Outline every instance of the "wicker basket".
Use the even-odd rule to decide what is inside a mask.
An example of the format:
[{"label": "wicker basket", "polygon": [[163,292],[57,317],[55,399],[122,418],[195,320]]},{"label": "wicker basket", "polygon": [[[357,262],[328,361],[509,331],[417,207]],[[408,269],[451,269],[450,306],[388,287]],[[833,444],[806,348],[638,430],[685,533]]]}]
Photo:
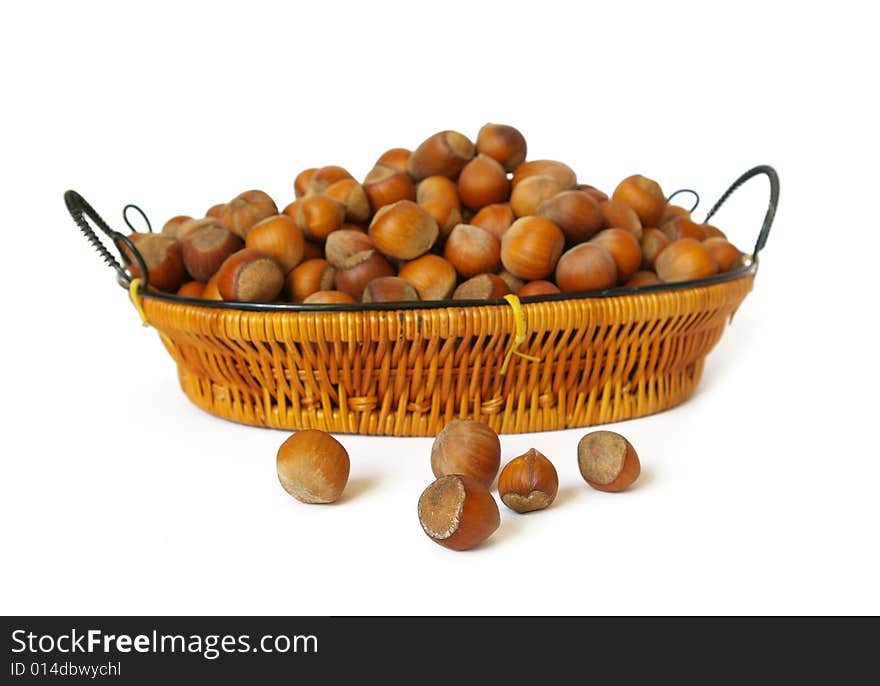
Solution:
[{"label": "wicker basket", "polygon": [[534,432],[602,424],[655,413],[677,405],[691,395],[699,381],[706,356],[719,339],[726,323],[751,289],[758,264],[757,255],[766,242],[778,198],[778,177],[772,168],[761,165],[741,176],[708,213],[708,220],[736,188],[759,173],[770,178],[771,200],[753,255],[737,270],[695,282],[569,295],[541,296],[475,303],[391,305],[259,305],[196,300],[147,290],[145,284],[135,283],[86,222],[86,216],[119,247],[124,244],[143,265],[131,241],[111,229],[78,194],[70,190],[65,197],[71,215],[129,290],[145,322],[154,327],[177,366],[182,390],[197,405],[211,414],[250,425],[288,429],[317,428],[333,432],[433,437],[452,417],[480,418],[500,433]]}]

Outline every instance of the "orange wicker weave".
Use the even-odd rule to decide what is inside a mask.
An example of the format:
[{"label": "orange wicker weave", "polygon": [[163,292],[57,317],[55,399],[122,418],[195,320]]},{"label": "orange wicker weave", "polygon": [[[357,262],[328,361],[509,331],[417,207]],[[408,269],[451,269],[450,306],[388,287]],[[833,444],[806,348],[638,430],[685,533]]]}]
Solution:
[{"label": "orange wicker weave", "polygon": [[[763,166],[742,176],[715,207],[752,174],[770,175],[774,195],[754,255],[740,270],[690,284],[624,289],[579,297],[545,296],[464,305],[416,303],[417,307],[366,308],[362,305],[286,306],[248,306],[198,301],[133,288],[134,299],[147,323],[156,328],[177,366],[182,389],[196,405],[217,416],[251,425],[288,429],[316,428],[333,432],[433,437],[450,418],[481,418],[499,433],[533,432],[608,423],[663,411],[686,400],[698,385],[706,355],[721,337],[725,324],[752,288],[757,260],[773,218],[778,182]],[[101,227],[100,219],[84,201],[76,223],[80,224],[83,210]]]}]

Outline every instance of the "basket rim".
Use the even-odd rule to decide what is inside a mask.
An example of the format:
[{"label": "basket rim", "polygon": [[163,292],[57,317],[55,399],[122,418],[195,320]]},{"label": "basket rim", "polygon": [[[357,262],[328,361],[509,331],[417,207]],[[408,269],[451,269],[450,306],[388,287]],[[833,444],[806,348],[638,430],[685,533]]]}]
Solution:
[{"label": "basket rim", "polygon": [[[141,287],[138,294],[144,298],[177,304],[224,310],[274,313],[297,312],[359,312],[438,309],[499,305],[508,307],[507,301],[502,298],[478,300],[443,300],[370,303],[337,303],[315,304],[293,303],[255,303],[206,299],[182,296],[161,291],[147,290]],[[600,290],[525,296],[519,299],[523,305],[538,303],[588,299],[592,300],[609,299],[623,296],[632,297],[645,296],[674,291],[706,287],[734,281],[757,273],[758,257],[746,254],[740,267],[726,272],[703,278],[679,282],[629,287],[621,286]]]}]

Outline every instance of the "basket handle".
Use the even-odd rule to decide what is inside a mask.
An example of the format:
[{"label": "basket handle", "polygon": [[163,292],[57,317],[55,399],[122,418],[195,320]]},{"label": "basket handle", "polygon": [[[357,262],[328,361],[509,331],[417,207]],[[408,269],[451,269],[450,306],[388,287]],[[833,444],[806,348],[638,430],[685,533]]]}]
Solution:
[{"label": "basket handle", "polygon": [[757,259],[758,254],[765,246],[776,211],[779,195],[780,184],[778,175],[774,168],[768,165],[759,165],[742,174],[727,190],[709,211],[704,222],[708,222],[711,218],[732,194],[747,181],[756,176],[761,175],[767,176],[770,183],[770,198],[769,203],[758,238],[756,242],[752,258]]},{"label": "basket handle", "polygon": [[[87,220],[91,220],[105,235],[109,237],[126,264],[132,263],[127,257],[126,252],[133,257],[143,275],[141,289],[146,289],[148,280],[148,272],[144,259],[132,241],[126,236],[112,229],[80,194],[72,190],[67,190],[64,195],[65,204],[71,216],[86,238],[100,254],[105,262],[117,272],[117,281],[124,287],[128,288],[131,283],[131,277],[123,265],[102,242]],[[131,225],[125,216],[127,224]]]}]

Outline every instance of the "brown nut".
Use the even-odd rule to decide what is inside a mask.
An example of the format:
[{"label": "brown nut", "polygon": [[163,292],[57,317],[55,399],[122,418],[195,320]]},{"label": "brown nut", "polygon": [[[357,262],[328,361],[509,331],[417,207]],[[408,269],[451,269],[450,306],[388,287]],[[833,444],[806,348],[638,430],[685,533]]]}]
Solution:
[{"label": "brown nut", "polygon": [[672,204],[667,204],[664,208],[662,215],[657,225],[661,226],[675,218],[682,217],[691,218],[690,211],[680,206]]},{"label": "brown nut", "polygon": [[207,218],[212,218],[217,219],[221,218],[226,208],[226,203],[220,203],[213,205],[206,211],[205,216]]},{"label": "brown nut", "polygon": [[176,238],[181,241],[184,240],[200,228],[207,226],[218,226],[226,229],[225,224],[219,219],[212,217],[206,217],[204,218],[190,219],[179,224],[176,230]]},{"label": "brown nut", "polygon": [[608,195],[594,186],[587,184],[578,184],[575,189],[586,193],[595,199],[599,203],[609,200]]},{"label": "brown nut", "polygon": [[362,297],[362,301],[367,303],[374,302],[397,302],[418,301],[419,297],[414,287],[407,281],[401,278],[393,276],[386,276],[373,279],[366,285]]},{"label": "brown nut", "polygon": [[577,292],[607,289],[615,286],[618,280],[617,275],[617,266],[612,256],[604,246],[594,243],[583,243],[575,246],[562,255],[556,268],[556,283],[562,292]]},{"label": "brown nut", "polygon": [[517,292],[518,297],[557,294],[561,292],[558,286],[549,281],[543,280],[534,280],[523,285]]},{"label": "brown nut", "polygon": [[535,175],[524,179],[514,187],[510,195],[510,205],[516,217],[523,217],[536,215],[542,202],[556,195],[566,189],[554,178],[547,175]]},{"label": "brown nut", "polygon": [[497,161],[507,172],[511,172],[526,159],[527,147],[525,138],[516,128],[506,125],[487,123],[479,131],[476,142],[476,149],[478,153],[487,155]]},{"label": "brown nut", "polygon": [[657,226],[660,222],[664,210],[667,204],[666,198],[659,184],[653,180],[641,175],[632,175],[621,181],[612,194],[612,199],[629,206],[635,211],[638,216],[642,226]]},{"label": "brown nut", "polygon": [[378,164],[364,178],[363,186],[374,212],[385,206],[393,204],[401,200],[416,200],[416,188],[410,176],[394,167]]},{"label": "brown nut", "polygon": [[352,267],[345,269],[337,269],[334,277],[335,289],[347,293],[356,300],[360,300],[367,284],[375,278],[394,275],[395,270],[385,257],[376,252],[368,258]]},{"label": "brown nut", "polygon": [[641,239],[642,233],[642,225],[638,216],[634,210],[625,204],[617,202],[613,200],[600,202],[599,206],[605,220],[605,228],[620,228],[625,229],[631,232],[639,239]]},{"label": "brown nut", "polygon": [[732,244],[723,238],[714,237],[703,240],[703,244],[715,260],[719,267],[719,272],[725,272],[738,265],[742,258],[742,253]]},{"label": "brown nut", "polygon": [[364,261],[373,255],[376,249],[370,237],[361,231],[349,229],[341,229],[332,233],[326,238],[325,249],[326,260],[335,267],[341,269],[350,268]]},{"label": "brown nut", "polygon": [[433,444],[431,454],[431,466],[435,477],[451,474],[463,474],[473,478],[488,488],[496,477],[500,464],[500,441],[496,432],[484,422],[467,419],[453,419],[446,424],[437,435]]},{"label": "brown nut", "polygon": [[376,165],[384,165],[392,167],[403,173],[408,173],[408,165],[411,154],[410,150],[403,148],[392,148],[383,153],[376,162]]},{"label": "brown nut", "polygon": [[652,285],[656,285],[662,283],[654,271],[640,270],[635,273],[624,285],[627,287],[635,287]]},{"label": "brown nut", "polygon": [[589,433],[582,438],[578,445],[578,466],[584,480],[595,489],[611,492],[621,491],[629,487],[640,475],[640,462],[635,450],[626,438],[614,432],[602,430]]},{"label": "brown nut", "polygon": [[[147,281],[150,286],[162,291],[174,292],[181,286],[186,277],[180,242],[168,235],[149,233],[134,233],[128,236],[143,259],[148,272]],[[128,262],[128,269],[133,278],[143,279],[144,277],[136,260],[125,245],[121,243],[123,252]]]},{"label": "brown nut", "polygon": [[660,279],[666,283],[686,281],[708,277],[718,273],[718,265],[707,248],[698,240],[691,238],[683,238],[671,243],[660,253],[655,262],[655,270]]},{"label": "brown nut", "polygon": [[494,235],[500,240],[505,232],[512,224],[516,218],[509,204],[510,203],[498,203],[485,206],[478,211],[469,222],[473,225],[478,226],[488,231]]},{"label": "brown nut", "polygon": [[448,236],[456,225],[462,223],[462,216],[460,210],[441,201],[426,201],[419,204],[434,218],[438,225],[440,237],[444,238]]},{"label": "brown nut", "polygon": [[574,189],[577,185],[576,174],[567,164],[553,160],[534,160],[527,162],[523,162],[515,168],[511,184],[514,189],[525,179],[535,176],[549,176],[555,179],[562,190]]},{"label": "brown nut", "polygon": [[413,259],[429,251],[439,235],[439,225],[428,212],[410,200],[402,200],[391,205],[383,207],[376,213],[371,222],[368,233],[376,247],[381,253],[389,257],[406,260]]},{"label": "brown nut", "polygon": [[438,201],[460,210],[461,204],[458,187],[454,181],[444,176],[431,176],[421,180],[416,188],[416,200],[419,205],[430,201]]},{"label": "brown nut", "polygon": [[702,225],[706,238],[727,238],[724,232],[712,225],[704,223]]},{"label": "brown nut", "polygon": [[333,165],[318,168],[311,176],[307,194],[316,194],[323,193],[333,184],[341,180],[353,178],[351,174],[345,169],[339,166]]},{"label": "brown nut", "polygon": [[295,177],[294,186],[295,197],[298,198],[304,197],[308,192],[313,175],[319,170],[316,168],[309,168],[302,171]]},{"label": "brown nut", "polygon": [[296,220],[297,224],[308,239],[315,241],[324,241],[329,234],[341,228],[345,217],[345,206],[338,201],[324,194],[311,194],[298,201]]},{"label": "brown nut", "polygon": [[450,233],[444,246],[444,256],[455,268],[459,275],[467,278],[480,274],[490,272],[496,272],[500,267],[500,255],[501,245],[499,240],[493,235],[482,228],[467,224],[459,224]]},{"label": "brown nut", "polygon": [[206,283],[201,295],[202,299],[219,301],[223,299],[218,288],[218,276],[216,272]]},{"label": "brown nut", "polygon": [[653,269],[657,257],[671,242],[669,238],[657,228],[645,228],[640,242],[640,246],[642,251],[642,258],[641,267],[646,270]]},{"label": "brown nut", "polygon": [[357,224],[368,222],[371,215],[371,208],[369,199],[362,185],[352,178],[339,180],[327,187],[324,193],[328,196],[342,203],[345,208],[345,221]]},{"label": "brown nut", "polygon": [[642,257],[640,244],[633,234],[624,229],[610,228],[602,231],[592,238],[591,242],[605,247],[611,255],[617,267],[618,283],[625,283],[640,268]]},{"label": "brown nut", "polygon": [[246,247],[262,250],[275,258],[287,273],[302,261],[305,241],[301,230],[294,219],[284,214],[280,214],[263,220],[254,225],[248,232],[245,242]]},{"label": "brown nut", "polygon": [[244,244],[241,238],[219,224],[208,224],[198,228],[181,241],[181,248],[184,265],[191,276],[198,281],[207,282],[229,256],[243,248]]},{"label": "brown nut", "polygon": [[330,503],[336,501],[342,494],[347,483],[350,470],[350,459],[344,447],[330,434],[317,430],[303,430],[295,433],[284,441],[277,452],[276,465],[279,481],[286,492],[303,503]]},{"label": "brown nut", "polygon": [[176,295],[184,297],[195,298],[202,298],[206,284],[199,281],[189,281],[185,283],[177,290]]},{"label": "brown nut", "polygon": [[418,501],[418,515],[420,523],[427,536],[440,545],[453,550],[466,550],[474,547],[488,538],[500,526],[500,512],[493,496],[485,486],[473,478],[463,475],[447,475],[439,478],[425,489]]},{"label": "brown nut", "polygon": [[285,282],[285,273],[282,267],[272,256],[260,250],[245,248],[229,256],[216,272],[218,290],[223,299],[231,301],[268,303],[272,301],[280,294]]},{"label": "brown nut", "polygon": [[510,192],[510,184],[503,166],[489,155],[479,154],[465,165],[458,176],[458,193],[463,203],[471,209],[478,209],[489,205],[503,202],[507,200]]},{"label": "brown nut", "polygon": [[311,295],[319,291],[327,291],[333,288],[336,269],[321,257],[304,261],[296,267],[286,277],[286,289],[289,296],[294,302],[302,302]]},{"label": "brown nut", "polygon": [[303,300],[303,304],[342,304],[355,303],[356,301],[352,296],[347,293],[335,290],[321,290],[310,295]]},{"label": "brown nut", "polygon": [[171,218],[164,224],[161,232],[163,235],[167,235],[173,238],[179,239],[178,230],[181,225],[193,219],[192,217],[185,215],[178,215]]},{"label": "brown nut", "polygon": [[537,214],[554,222],[563,232],[568,243],[577,243],[585,241],[602,229],[604,225],[604,217],[597,201],[590,195],[579,190],[563,191],[541,202],[537,209]]},{"label": "brown nut", "polygon": [[508,287],[510,293],[517,293],[525,285],[526,281],[514,275],[505,269],[502,269],[497,275],[503,280]]},{"label": "brown nut", "polygon": [[688,217],[680,216],[670,220],[661,226],[661,230],[672,242],[684,238],[692,238],[696,240],[701,241],[707,238],[703,225],[694,222]]},{"label": "brown nut", "polygon": [[420,144],[411,154],[408,165],[409,175],[418,180],[435,175],[446,176],[452,178],[456,176],[470,159],[474,157],[475,151],[474,144],[464,135],[454,131],[444,131],[433,135]]},{"label": "brown nut", "polygon": [[429,253],[408,262],[401,267],[398,276],[407,281],[414,287],[420,300],[444,300],[449,298],[455,288],[457,278],[457,274],[452,264],[442,257]]},{"label": "brown nut", "polygon": [[551,221],[543,217],[527,216],[516,220],[504,234],[501,241],[501,260],[506,270],[525,280],[544,279],[552,273],[565,245],[564,233]]},{"label": "brown nut", "polygon": [[270,196],[259,190],[250,190],[242,193],[225,205],[222,214],[219,218],[228,229],[242,238],[246,238],[247,231],[254,225],[265,218],[278,214],[277,206]]},{"label": "brown nut", "polygon": [[498,275],[485,273],[473,277],[465,281],[456,288],[452,296],[454,300],[478,300],[495,299],[500,298],[509,293],[510,289],[505,281],[501,279]]},{"label": "brown nut", "polygon": [[516,512],[524,513],[547,508],[554,500],[558,491],[558,474],[552,462],[541,453],[532,448],[524,454],[513,459],[500,471],[498,482],[498,492],[503,503]]}]

